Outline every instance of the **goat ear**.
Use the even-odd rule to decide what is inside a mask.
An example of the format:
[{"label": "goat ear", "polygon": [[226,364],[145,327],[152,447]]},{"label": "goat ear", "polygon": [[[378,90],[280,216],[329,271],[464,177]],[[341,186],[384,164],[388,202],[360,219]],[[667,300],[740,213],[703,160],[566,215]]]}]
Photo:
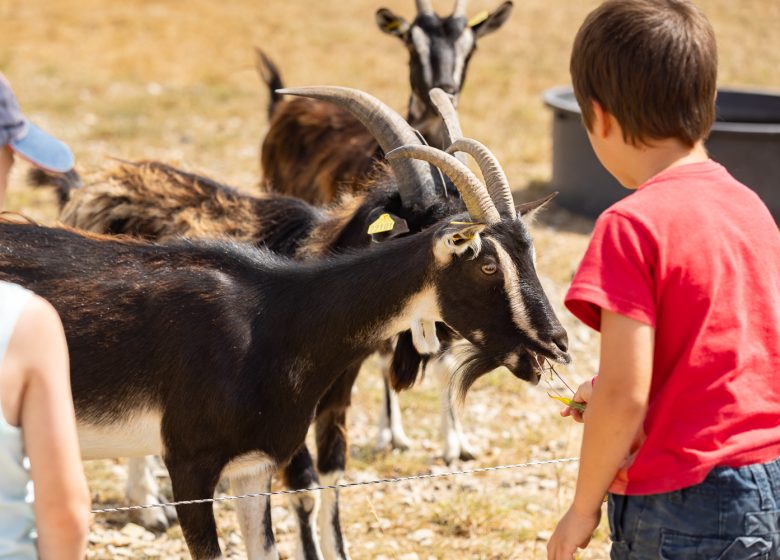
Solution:
[{"label": "goat ear", "polygon": [[436,236],[434,243],[434,254],[438,262],[443,263],[449,262],[453,256],[460,256],[470,250],[475,254],[479,252],[481,245],[480,233],[485,229],[486,224],[470,222],[463,222],[455,221],[448,224],[440,230]]},{"label": "goat ear", "polygon": [[491,13],[483,12],[472,18],[469,22],[469,24],[476,38],[487,35],[499,29],[508,19],[511,14],[513,6],[513,2],[509,1],[505,1]]},{"label": "goat ear", "polygon": [[410,26],[408,22],[402,17],[395,14],[390,10],[386,8],[379,8],[375,15],[375,19],[380,30],[386,33],[400,38],[404,38],[409,30]]},{"label": "goat ear", "polygon": [[538,212],[540,210],[559,193],[556,191],[541,199],[521,204],[516,206],[517,214],[523,217],[524,221],[529,222],[533,220]]}]

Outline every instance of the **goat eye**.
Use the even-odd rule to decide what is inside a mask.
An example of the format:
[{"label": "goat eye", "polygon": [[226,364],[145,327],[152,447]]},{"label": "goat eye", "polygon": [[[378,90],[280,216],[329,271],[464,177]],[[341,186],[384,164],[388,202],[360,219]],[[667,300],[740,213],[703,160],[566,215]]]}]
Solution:
[{"label": "goat eye", "polygon": [[494,263],[487,263],[482,265],[481,269],[484,274],[490,275],[494,274],[497,270],[497,265]]}]

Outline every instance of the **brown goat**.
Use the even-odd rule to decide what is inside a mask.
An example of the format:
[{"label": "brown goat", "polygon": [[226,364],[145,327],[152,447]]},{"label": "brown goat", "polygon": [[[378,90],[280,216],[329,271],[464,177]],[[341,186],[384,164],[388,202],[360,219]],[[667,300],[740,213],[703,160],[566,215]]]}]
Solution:
[{"label": "brown goat", "polygon": [[[335,200],[342,192],[354,192],[364,186],[365,175],[382,152],[373,136],[348,112],[331,104],[311,99],[283,100],[276,90],[282,88],[282,78],[276,66],[262,51],[257,49],[257,70],[269,89],[269,127],[261,146],[260,159],[263,175],[260,188],[301,198],[313,204],[326,204]],[[497,30],[508,20],[513,3],[506,0],[492,12],[467,20],[465,16],[466,1],[456,2],[453,14],[444,18],[435,14],[429,1],[418,1],[416,17],[411,23],[383,7],[376,12],[376,21],[382,32],[401,39],[410,54],[410,78],[411,90],[407,120],[432,146],[444,148],[443,123],[427,93],[433,88],[441,88],[456,104],[464,83],[467,69],[478,39]]]}]

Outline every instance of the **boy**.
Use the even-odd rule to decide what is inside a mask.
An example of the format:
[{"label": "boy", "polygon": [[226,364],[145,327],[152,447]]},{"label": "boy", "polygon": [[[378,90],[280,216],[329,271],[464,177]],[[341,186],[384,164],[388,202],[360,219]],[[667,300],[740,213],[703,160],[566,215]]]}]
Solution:
[{"label": "boy", "polygon": [[570,560],[578,547],[585,547],[599,522],[601,502],[608,490],[613,559],[739,559],[780,558],[780,258],[780,234],[770,214],[758,197],[707,156],[703,142],[714,120],[717,56],[713,30],[703,13],[687,0],[610,0],[588,15],[574,42],[570,71],[591,144],[602,164],[633,194],[612,206],[597,221],[590,244],[565,300],[568,308],[588,325],[602,332],[599,377],[590,396],[590,381],[579,388],[575,401],[588,402],[577,485],[573,501],[547,545],[549,560]]}]

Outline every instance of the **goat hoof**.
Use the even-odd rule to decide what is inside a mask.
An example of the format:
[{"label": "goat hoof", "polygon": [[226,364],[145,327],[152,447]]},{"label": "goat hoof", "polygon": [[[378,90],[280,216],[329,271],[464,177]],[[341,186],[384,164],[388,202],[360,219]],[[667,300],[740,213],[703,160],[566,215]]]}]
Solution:
[{"label": "goat hoof", "polygon": [[411,449],[411,442],[405,435],[401,436],[395,434],[392,439],[391,444],[392,449],[396,449],[404,451]]},{"label": "goat hoof", "polygon": [[464,447],[462,447],[458,458],[462,461],[471,461],[476,459],[477,455],[475,451],[467,449]]},{"label": "goat hoof", "polygon": [[376,441],[374,448],[375,452],[380,452],[385,450],[391,445],[392,441],[392,434],[389,429],[380,429],[380,430],[377,436]]},{"label": "goat hoof", "polygon": [[447,466],[451,465],[455,461],[459,459],[459,451],[444,451],[446,452],[441,456]]},{"label": "goat hoof", "polygon": [[174,525],[178,523],[178,519],[175,507],[171,506],[167,506],[163,508],[169,527]]},{"label": "goat hoof", "polygon": [[164,508],[151,508],[149,509],[139,510],[132,512],[130,518],[139,525],[150,531],[157,533],[164,533],[170,527],[171,522]]}]

